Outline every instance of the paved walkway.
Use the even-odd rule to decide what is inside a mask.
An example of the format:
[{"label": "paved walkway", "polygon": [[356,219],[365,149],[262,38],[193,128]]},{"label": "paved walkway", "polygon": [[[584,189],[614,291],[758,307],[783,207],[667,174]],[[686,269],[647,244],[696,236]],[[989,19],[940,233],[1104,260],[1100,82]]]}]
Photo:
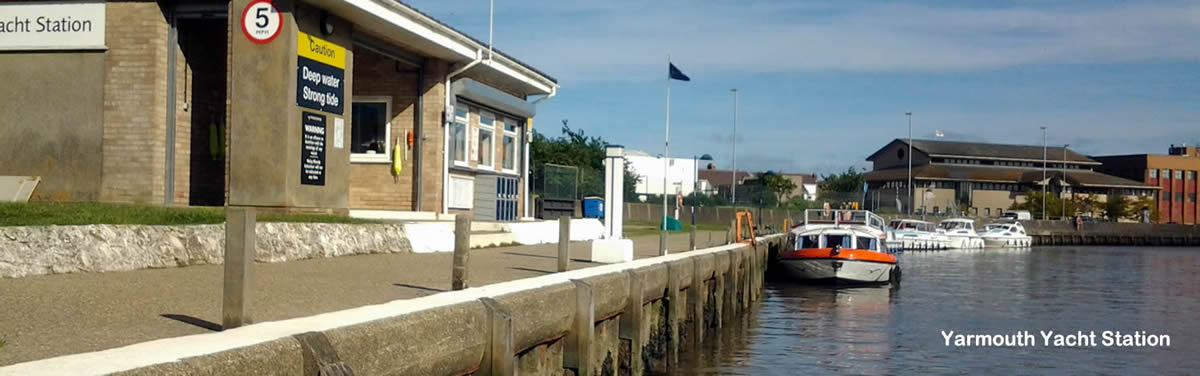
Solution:
[{"label": "paved walkway", "polygon": [[[203,333],[220,329],[222,265],[208,265],[191,267],[107,273],[64,274],[0,280],[0,337],[8,342],[0,351],[0,366],[56,356],[101,350],[155,339]],[[383,254],[256,264],[253,299],[249,306],[255,322],[273,321],[434,294],[450,289],[451,253],[430,254]],[[474,249],[470,259],[469,284],[476,286],[554,273],[557,263],[557,244]],[[636,259],[657,256],[659,235],[633,236]],[[584,243],[573,243],[571,270],[600,265],[586,261],[590,252]],[[724,244],[725,232],[701,231],[697,237],[698,247],[702,248]],[[681,250],[688,246],[688,233],[671,234],[668,249]]]}]

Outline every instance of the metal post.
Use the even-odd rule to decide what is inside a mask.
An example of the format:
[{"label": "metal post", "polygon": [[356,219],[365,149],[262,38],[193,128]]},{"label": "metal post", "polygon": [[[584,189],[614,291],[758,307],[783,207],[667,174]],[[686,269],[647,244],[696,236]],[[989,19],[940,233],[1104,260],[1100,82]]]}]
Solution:
[{"label": "metal post", "polygon": [[691,223],[689,243],[689,250],[696,250],[696,218],[695,220],[696,213],[695,208],[696,208],[698,180],[698,157],[694,155],[693,160],[694,167],[693,169],[694,175],[693,184],[692,201],[690,206],[691,218],[690,223]]},{"label": "metal post", "polygon": [[660,221],[660,247],[659,254],[663,255],[667,254],[666,244],[667,230],[667,223],[666,219],[668,211],[667,192],[667,187],[669,172],[669,146],[670,124],[670,75],[668,75],[667,82],[667,88],[666,121],[664,143],[664,151],[663,155],[664,163],[662,195],[662,217]]},{"label": "metal post", "polygon": [[1067,203],[1065,195],[1067,193],[1065,192],[1067,181],[1067,166],[1066,162],[1067,158],[1067,149],[1069,146],[1069,144],[1064,144],[1063,153],[1063,161],[1062,165],[1063,177],[1063,184],[1061,185],[1061,189],[1060,200],[1062,208],[1062,219],[1065,220],[1066,218],[1067,211],[1066,209]]},{"label": "metal post", "polygon": [[908,213],[911,217],[913,207],[912,203],[913,199],[912,168],[912,137],[911,118],[912,112],[906,112],[905,114],[908,120],[908,149],[907,153],[908,159],[908,172],[907,189],[908,195],[907,199],[908,209]]},{"label": "metal post", "polygon": [[730,187],[731,191],[731,199],[730,203],[736,208],[737,207],[736,194],[737,181],[736,176],[737,176],[736,157],[736,143],[738,123],[738,89],[735,88],[730,90],[734,93],[734,115],[732,145],[732,164],[731,183]]},{"label": "metal post", "polygon": [[468,287],[468,272],[470,241],[471,218],[466,214],[457,214],[455,217],[455,245],[453,258],[452,281],[452,290],[461,290]]},{"label": "metal post", "polygon": [[1042,204],[1042,214],[1041,219],[1046,221],[1046,203],[1047,185],[1048,185],[1046,173],[1047,164],[1046,163],[1047,158],[1046,141],[1046,126],[1039,127],[1041,128],[1043,135],[1043,176],[1042,183],[1043,187]]},{"label": "metal post", "polygon": [[256,218],[255,209],[250,207],[226,207],[224,270],[222,312],[222,329],[230,329],[251,323],[252,319],[249,313],[247,299],[252,287],[253,268],[256,246],[256,237],[255,228]]},{"label": "metal post", "polygon": [[566,216],[559,217],[559,232],[558,255],[558,271],[561,272],[567,271],[569,263],[570,233],[570,218]]}]

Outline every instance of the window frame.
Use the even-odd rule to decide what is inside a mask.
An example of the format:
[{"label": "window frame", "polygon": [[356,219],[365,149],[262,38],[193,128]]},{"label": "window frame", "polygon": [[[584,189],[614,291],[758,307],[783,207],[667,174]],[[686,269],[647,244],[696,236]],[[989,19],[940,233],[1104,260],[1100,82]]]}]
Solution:
[{"label": "window frame", "polygon": [[[458,102],[453,109],[454,113],[450,131],[449,140],[446,140],[451,143],[450,158],[454,166],[465,167],[470,167],[469,163],[471,154],[470,145],[470,129],[471,107]],[[462,141],[463,155],[463,160],[457,160],[454,154],[457,146],[457,142],[454,138],[455,134],[453,127],[463,126],[463,137]],[[460,117],[457,111],[461,108],[465,113],[465,117]]]},{"label": "window frame", "polygon": [[351,116],[353,116],[353,105],[361,103],[385,103],[385,117],[386,121],[384,125],[385,133],[384,152],[380,154],[353,153],[353,132],[354,123],[352,118],[349,140],[350,146],[350,162],[356,164],[380,164],[391,163],[392,143],[391,145],[392,109],[392,96],[353,96],[351,106]]},{"label": "window frame", "polygon": [[1186,180],[1195,180],[1196,176],[1196,171],[1188,170],[1185,176]]},{"label": "window frame", "polygon": [[[479,115],[478,127],[475,132],[477,138],[478,148],[477,152],[482,152],[483,148],[483,141],[482,132],[489,132],[491,139],[488,148],[489,153],[487,163],[483,162],[483,157],[481,154],[477,161],[477,168],[490,171],[495,171],[495,158],[496,122],[500,121],[499,117],[492,112],[479,109]],[[486,125],[482,121],[485,114],[492,118],[492,125]]]},{"label": "window frame", "polygon": [[1175,170],[1174,171],[1174,180],[1182,180],[1183,178],[1183,170],[1177,170],[1179,169]]},{"label": "window frame", "polygon": [[[507,137],[513,137],[513,143],[512,157],[513,167],[510,169],[505,166],[505,162],[509,152],[508,148],[505,148],[500,165],[501,171],[507,173],[516,175],[521,157],[522,144],[520,135],[523,128],[523,122],[509,118],[503,118],[503,125],[501,133],[501,146],[504,147],[504,139]],[[510,123],[515,127],[511,132],[507,127]]]},{"label": "window frame", "polygon": [[1157,179],[1158,177],[1158,169],[1148,169],[1148,178],[1151,179]]}]

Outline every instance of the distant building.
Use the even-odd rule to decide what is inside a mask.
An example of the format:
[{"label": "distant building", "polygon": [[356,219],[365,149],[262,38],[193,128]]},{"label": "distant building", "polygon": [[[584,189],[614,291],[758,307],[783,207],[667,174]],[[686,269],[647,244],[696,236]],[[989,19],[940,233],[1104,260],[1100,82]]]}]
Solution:
[{"label": "distant building", "polygon": [[1121,155],[1092,157],[1102,163],[1096,170],[1158,187],[1161,191],[1155,196],[1159,213],[1158,222],[1163,223],[1197,224],[1197,215],[1200,211],[1200,203],[1197,199],[1198,184],[1197,173],[1200,169],[1200,150],[1193,146],[1171,146],[1167,155],[1153,154]]},{"label": "distant building", "polygon": [[[1120,194],[1133,197],[1153,195],[1160,188],[1143,182],[1093,171],[1101,166],[1101,162],[1062,147],[1050,147],[1045,149],[1040,145],[1012,145],[929,140],[912,140],[912,196],[907,196],[908,159],[908,140],[896,139],[866,158],[873,163],[873,170],[866,173],[868,208],[889,207],[906,211],[911,202],[914,212],[949,213],[990,217],[1001,216],[1011,205],[1026,201],[1026,192],[1040,190],[1046,184],[1048,192],[1063,196],[1090,195],[1104,202],[1110,194]],[[1052,218],[1062,213],[1046,213]],[[1046,166],[1043,180],[1043,162]]]},{"label": "distant building", "polygon": [[779,175],[791,181],[796,185],[796,189],[789,194],[781,199],[787,200],[794,196],[799,196],[806,200],[812,201],[817,199],[818,176],[816,174],[788,173],[780,173]]},{"label": "distant building", "polygon": [[[694,191],[693,185],[696,180],[696,162],[691,158],[670,158],[669,167],[664,166],[664,159],[641,151],[633,150],[625,150],[625,156],[628,166],[640,179],[636,185],[635,192],[640,195],[660,195],[665,192],[672,195],[681,192],[685,195],[689,195]],[[698,187],[701,192],[712,188],[703,185]],[[664,175],[666,175],[666,188],[664,191]]]},{"label": "distant building", "polygon": [[[699,178],[702,184],[706,184],[709,188],[701,192],[710,195],[718,195],[728,198],[730,197],[730,186],[735,181],[738,186],[743,185],[745,181],[755,178],[755,175],[747,171],[737,171],[736,177],[732,170],[706,169],[699,170]],[[739,194],[743,191],[738,190]]]}]

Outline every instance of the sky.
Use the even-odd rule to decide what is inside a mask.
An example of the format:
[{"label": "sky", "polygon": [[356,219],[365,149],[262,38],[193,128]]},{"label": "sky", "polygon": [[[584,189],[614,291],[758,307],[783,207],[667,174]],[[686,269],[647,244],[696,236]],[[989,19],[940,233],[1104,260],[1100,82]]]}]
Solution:
[{"label": "sky", "polygon": [[[663,153],[668,58],[693,80],[671,82],[671,157],[711,154],[718,168],[730,168],[735,141],[738,170],[826,174],[870,166],[865,158],[894,138],[908,137],[907,112],[912,112],[912,138],[932,139],[939,129],[947,140],[1041,145],[1043,125],[1048,143],[1091,155],[1165,153],[1170,144],[1200,144],[1200,1],[1135,2],[1094,0],[1016,1],[845,1],[827,2],[788,0],[697,1],[669,0],[653,1],[495,0],[494,47],[555,77],[561,86],[556,97],[539,104],[533,127],[544,134],[558,136],[562,121],[612,143],[656,155]],[[408,4],[480,40],[488,41],[488,0],[404,0]],[[734,135],[734,87],[738,92],[736,141]]]}]

